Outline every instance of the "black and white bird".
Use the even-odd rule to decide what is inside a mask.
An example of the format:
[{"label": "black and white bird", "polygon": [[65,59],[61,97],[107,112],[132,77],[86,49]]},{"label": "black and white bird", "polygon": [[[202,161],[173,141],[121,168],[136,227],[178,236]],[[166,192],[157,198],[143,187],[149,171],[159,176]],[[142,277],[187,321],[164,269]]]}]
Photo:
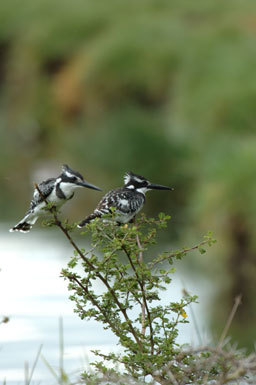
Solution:
[{"label": "black and white bird", "polygon": [[171,188],[166,186],[150,183],[145,177],[135,174],[132,172],[127,172],[124,177],[124,186],[110,191],[104,196],[92,214],[86,217],[78,226],[80,228],[84,226],[96,218],[101,218],[104,214],[111,213],[112,206],[115,210],[115,215],[114,220],[119,224],[125,224],[132,221],[135,216],[142,208],[145,202],[145,193],[150,190],[154,189],[163,190],[174,190]]},{"label": "black and white bird", "polygon": [[38,184],[38,187],[41,193],[40,195],[37,189],[34,190],[33,197],[31,201],[29,209],[22,220],[15,225],[10,231],[15,231],[28,232],[35,223],[39,216],[43,216],[47,214],[46,210],[44,210],[46,203],[43,198],[44,197],[48,203],[52,203],[58,208],[63,205],[66,201],[71,199],[74,195],[74,191],[79,187],[84,187],[93,189],[101,191],[101,189],[94,185],[87,182],[79,172],[73,170],[66,165],[63,165],[61,174],[56,178],[51,178],[44,181]]}]

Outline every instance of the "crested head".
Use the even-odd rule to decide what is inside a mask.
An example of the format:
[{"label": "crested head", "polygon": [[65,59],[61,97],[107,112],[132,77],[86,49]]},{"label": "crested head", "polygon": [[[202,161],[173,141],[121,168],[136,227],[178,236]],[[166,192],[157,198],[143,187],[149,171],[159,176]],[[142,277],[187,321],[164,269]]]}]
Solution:
[{"label": "crested head", "polygon": [[147,179],[144,177],[134,173],[130,171],[124,175],[124,183],[125,185],[129,185],[129,184],[134,182],[139,183],[143,183],[147,182]]},{"label": "crested head", "polygon": [[145,193],[149,190],[155,189],[162,190],[173,190],[173,189],[166,186],[155,184],[153,184],[144,177],[139,175],[132,172],[127,172],[124,176],[125,189],[126,188],[139,192],[145,195]]},{"label": "crested head", "polygon": [[131,172],[127,172],[124,176],[124,183],[126,188],[133,190],[135,190],[144,194],[147,190],[147,187],[150,183],[145,177],[141,176],[130,171]]},{"label": "crested head", "polygon": [[72,186],[73,190],[74,189],[78,187],[84,187],[92,189],[101,191],[102,190],[98,187],[86,181],[81,174],[77,171],[71,169],[68,165],[64,164],[62,167],[62,172],[58,179],[57,178],[57,183],[61,182],[63,187],[64,184],[68,184]]},{"label": "crested head", "polygon": [[72,169],[66,164],[63,164],[62,169],[62,175],[68,178],[72,179],[76,178],[75,179],[83,181],[83,177],[79,172]]}]

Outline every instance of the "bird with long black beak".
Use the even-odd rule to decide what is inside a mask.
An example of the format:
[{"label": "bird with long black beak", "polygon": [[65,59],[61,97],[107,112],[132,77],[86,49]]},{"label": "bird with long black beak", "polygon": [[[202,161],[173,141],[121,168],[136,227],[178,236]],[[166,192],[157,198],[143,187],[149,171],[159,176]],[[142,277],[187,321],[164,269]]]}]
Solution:
[{"label": "bird with long black beak", "polygon": [[56,178],[50,178],[38,184],[38,189],[35,188],[29,209],[22,220],[9,230],[12,231],[28,232],[40,216],[46,215],[46,209],[45,211],[46,202],[53,204],[57,208],[61,207],[64,203],[73,198],[75,190],[80,187],[83,187],[101,191],[100,188],[86,181],[80,173],[71,169],[68,165],[63,165],[61,174]]},{"label": "bird with long black beak", "polygon": [[118,224],[125,224],[132,221],[135,216],[142,208],[145,202],[145,195],[148,190],[173,190],[173,188],[149,182],[145,177],[135,174],[132,172],[127,172],[124,177],[124,186],[110,191],[104,196],[92,214],[86,217],[77,227],[81,228],[96,218],[101,218],[104,214],[111,213],[111,208],[115,208],[114,219]]}]

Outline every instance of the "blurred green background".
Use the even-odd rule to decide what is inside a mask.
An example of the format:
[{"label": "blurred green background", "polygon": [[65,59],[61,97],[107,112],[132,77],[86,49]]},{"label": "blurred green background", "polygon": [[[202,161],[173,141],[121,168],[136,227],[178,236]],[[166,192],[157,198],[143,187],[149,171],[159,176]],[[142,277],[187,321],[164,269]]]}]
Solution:
[{"label": "blurred green background", "polygon": [[[236,295],[243,294],[243,300],[231,328],[231,336],[242,346],[253,347],[256,331],[256,307],[255,292],[256,270],[256,137],[255,133],[256,107],[256,3],[248,0],[212,1],[171,0],[109,1],[69,0],[13,0],[0,2],[0,167],[1,189],[0,201],[1,221],[16,222],[28,207],[33,181],[58,174],[63,162],[78,170],[91,182],[107,190],[122,185],[123,174],[130,170],[145,176],[153,182],[173,186],[174,193],[149,192],[145,210],[150,216],[162,211],[173,216],[167,233],[172,242],[181,246],[199,240],[208,230],[212,230],[219,243],[206,254],[187,259],[190,268],[209,278],[216,288],[216,300],[210,305],[213,331],[218,336],[225,323]],[[80,220],[92,210],[102,194],[87,190],[79,193],[67,210],[71,219]]]}]

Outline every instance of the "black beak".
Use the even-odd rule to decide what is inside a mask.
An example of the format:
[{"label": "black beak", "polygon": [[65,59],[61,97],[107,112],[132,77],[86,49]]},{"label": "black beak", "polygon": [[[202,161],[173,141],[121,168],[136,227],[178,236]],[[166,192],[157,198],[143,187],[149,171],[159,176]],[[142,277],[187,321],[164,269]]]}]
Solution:
[{"label": "black beak", "polygon": [[79,186],[88,188],[100,191],[103,191],[100,188],[84,180],[83,182],[77,182],[76,184]]},{"label": "black beak", "polygon": [[175,188],[171,188],[166,186],[155,184],[151,184],[147,186],[148,189],[152,189],[163,190],[169,190],[173,191],[174,189]]}]

